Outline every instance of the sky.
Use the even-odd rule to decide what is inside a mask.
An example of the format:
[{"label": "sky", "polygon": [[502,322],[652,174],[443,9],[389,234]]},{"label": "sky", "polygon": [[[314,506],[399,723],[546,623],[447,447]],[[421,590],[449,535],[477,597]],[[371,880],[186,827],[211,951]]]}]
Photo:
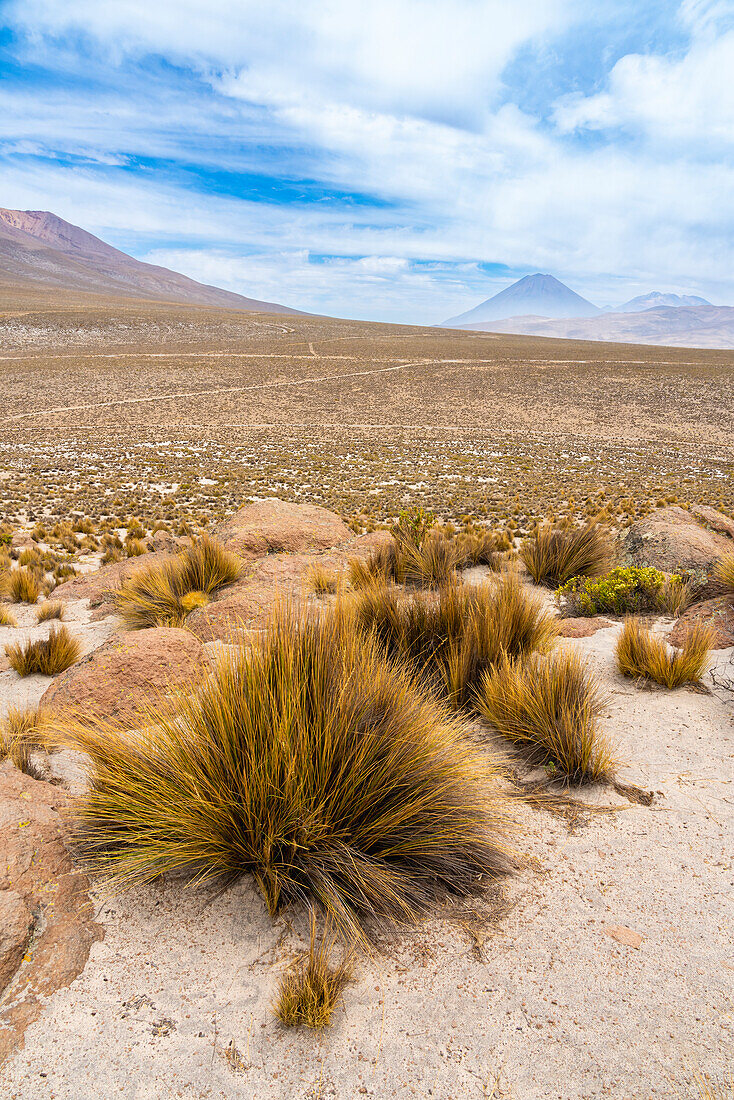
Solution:
[{"label": "sky", "polygon": [[472,307],[526,273],[550,272],[601,307],[653,290],[700,294],[717,304],[734,303],[734,0],[397,0],[0,0],[0,206],[50,210],[135,256],[240,293],[334,316],[431,324]]}]

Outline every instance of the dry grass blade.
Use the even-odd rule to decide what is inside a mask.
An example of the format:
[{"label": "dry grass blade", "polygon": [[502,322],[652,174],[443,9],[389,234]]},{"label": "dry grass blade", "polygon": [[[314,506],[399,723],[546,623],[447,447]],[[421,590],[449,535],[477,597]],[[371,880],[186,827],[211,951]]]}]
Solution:
[{"label": "dry grass blade", "polygon": [[321,906],[340,930],[355,936],[367,917],[412,922],[445,895],[468,896],[480,891],[482,876],[498,876],[512,865],[505,846],[507,801],[495,779],[495,769],[488,756],[469,741],[462,724],[420,691],[405,669],[388,664],[373,641],[365,641],[343,613],[303,618],[302,609],[281,608],[252,648],[232,648],[191,694],[181,693],[148,711],[147,725],[135,734],[118,724],[95,719],[68,721],[56,731],[62,742],[89,754],[90,790],[77,804],[76,839],[86,862],[117,887],[149,881],[167,871],[180,870],[196,881],[226,883],[252,873],[272,914],[291,901],[312,901]]},{"label": "dry grass blade", "polygon": [[60,601],[52,601],[48,600],[40,605],[36,614],[37,622],[41,623],[52,620],[57,620],[62,621],[64,617],[64,604]]},{"label": "dry grass blade", "polygon": [[334,571],[316,563],[311,569],[308,576],[308,587],[310,591],[317,595],[323,595],[332,594],[336,592],[338,585],[338,579]]},{"label": "dry grass blade", "polygon": [[519,551],[520,557],[536,583],[556,588],[575,576],[599,576],[610,568],[613,557],[613,544],[608,530],[595,524],[588,524],[580,528],[561,528],[541,527],[534,537],[525,541]]},{"label": "dry grass blade", "polygon": [[70,634],[65,626],[52,629],[47,639],[29,640],[6,646],[5,651],[11,666],[21,677],[37,674],[52,676],[64,671],[77,661],[81,655],[81,645],[78,638]]},{"label": "dry grass blade", "polygon": [[681,649],[671,650],[665,640],[655,635],[636,617],[628,617],[617,642],[616,651],[617,666],[622,675],[635,679],[653,681],[671,690],[686,683],[697,683],[705,671],[709,651],[715,640],[715,629],[701,622],[695,622],[689,629]]},{"label": "dry grass blade", "polygon": [[536,654],[518,659],[505,659],[495,669],[485,672],[477,693],[477,709],[488,722],[503,735],[522,748],[533,763],[552,766],[553,772],[568,782],[609,780],[615,769],[615,758],[609,743],[599,729],[598,720],[604,708],[605,701],[597,682],[582,658],[574,650],[562,649],[547,657]]},{"label": "dry grass blade", "polygon": [[320,1029],[330,1024],[333,1013],[345,986],[352,976],[352,964],[348,954],[344,954],[338,963],[332,964],[331,957],[337,944],[327,925],[318,943],[316,932],[316,919],[312,909],[310,916],[310,937],[308,951],[282,975],[276,1001],[273,1010],[277,1018],[287,1027],[303,1025],[313,1029]]},{"label": "dry grass blade", "polygon": [[727,592],[734,594],[734,551],[730,551],[718,560],[714,568],[714,576],[723,586]]},{"label": "dry grass blade", "polygon": [[0,604],[0,626],[17,627],[17,621],[10,609]]},{"label": "dry grass blade", "polygon": [[38,579],[28,568],[22,568],[11,572],[8,583],[9,596],[12,602],[35,604],[40,594],[41,589]]},{"label": "dry grass blade", "polygon": [[177,563],[179,574],[179,584],[182,592],[202,591],[210,594],[236,582],[242,574],[243,562],[238,556],[224,549],[221,544],[205,535],[195,541],[178,556]]}]

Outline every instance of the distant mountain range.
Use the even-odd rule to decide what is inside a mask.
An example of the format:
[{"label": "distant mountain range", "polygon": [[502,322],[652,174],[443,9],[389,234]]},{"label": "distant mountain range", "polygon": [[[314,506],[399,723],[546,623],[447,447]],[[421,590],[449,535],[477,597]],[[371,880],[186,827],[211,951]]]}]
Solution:
[{"label": "distant mountain range", "polygon": [[601,310],[550,275],[537,274],[525,277],[473,309],[449,320],[441,327],[586,340],[727,349],[734,348],[734,307],[714,306],[704,298],[656,291],[636,297],[614,309]]},{"label": "distant mountain range", "polygon": [[81,291],[103,295],[160,300],[279,314],[297,314],[301,312],[280,304],[257,300],[198,282],[176,272],[136,260],[82,229],[47,211],[23,211],[0,208],[0,283],[11,284],[15,290],[20,286]]}]

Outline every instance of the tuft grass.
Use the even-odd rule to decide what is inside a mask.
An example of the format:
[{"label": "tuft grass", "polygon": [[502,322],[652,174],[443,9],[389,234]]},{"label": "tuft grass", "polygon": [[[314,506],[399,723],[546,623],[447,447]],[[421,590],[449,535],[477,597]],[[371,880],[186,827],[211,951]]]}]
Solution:
[{"label": "tuft grass", "polygon": [[10,609],[0,604],[0,626],[17,627],[17,620],[10,610]]},{"label": "tuft grass", "polygon": [[277,998],[273,1007],[274,1013],[284,1026],[290,1027],[304,1025],[313,1029],[320,1029],[330,1024],[333,1013],[345,986],[352,976],[352,966],[348,956],[344,956],[337,965],[332,965],[330,958],[335,945],[334,940],[326,930],[317,944],[315,915],[311,910],[310,921],[310,939],[308,951],[281,976]]},{"label": "tuft grass", "polygon": [[677,617],[683,614],[692,604],[696,594],[696,586],[693,582],[685,580],[678,575],[673,575],[666,578],[658,594],[658,608],[668,615]]},{"label": "tuft grass", "polygon": [[0,725],[0,761],[7,758],[24,773],[36,778],[40,778],[32,760],[32,752],[45,748],[44,729],[47,715],[36,708],[23,709],[11,706],[5,719]]},{"label": "tuft grass", "polygon": [[308,587],[311,592],[317,595],[323,595],[332,594],[336,592],[338,585],[338,579],[333,570],[330,570],[319,564],[314,564],[311,569],[308,578]]},{"label": "tuft grass", "polygon": [[12,668],[22,677],[37,674],[52,676],[64,671],[78,660],[81,654],[81,645],[78,639],[70,634],[65,626],[52,629],[47,639],[30,640],[6,645],[5,652]]},{"label": "tuft grass", "polygon": [[734,551],[731,551],[720,558],[716,563],[714,569],[714,577],[723,585],[727,592],[734,594]]},{"label": "tuft grass", "polygon": [[715,630],[710,626],[699,622],[692,624],[681,649],[671,651],[665,640],[655,635],[637,618],[628,617],[616,645],[617,666],[622,675],[635,679],[642,679],[655,682],[670,689],[678,687],[689,682],[698,682],[705,671],[708,654],[715,640]]},{"label": "tuft grass", "polygon": [[610,533],[607,529],[595,524],[588,524],[580,528],[541,527],[532,538],[525,541],[520,548],[519,556],[536,583],[556,588],[576,576],[597,576],[603,574],[610,568],[613,557],[613,547]]},{"label": "tuft grass", "polygon": [[368,920],[415,921],[444,896],[468,897],[481,890],[483,877],[497,877],[512,866],[505,845],[507,799],[496,784],[496,771],[488,756],[468,739],[464,725],[421,691],[405,669],[386,662],[375,643],[361,638],[343,613],[304,618],[301,609],[281,607],[254,644],[231,648],[191,693],[179,692],[150,710],[137,733],[113,721],[91,718],[66,721],[57,731],[62,743],[88,754],[90,789],[77,804],[75,838],[85,862],[117,888],[149,881],[166,872],[181,871],[196,883],[230,884],[246,874],[252,874],[272,915],[291,902],[317,903],[341,932],[354,937]]},{"label": "tuft grass", "polygon": [[496,730],[523,749],[533,763],[548,766],[567,782],[597,781],[610,778],[615,770],[614,755],[597,722],[606,704],[597,681],[582,658],[573,650],[561,649],[546,657],[535,654],[513,660],[505,659],[495,668],[484,673],[477,694],[477,709]]},{"label": "tuft grass", "polygon": [[59,600],[55,601],[46,600],[38,609],[36,614],[37,622],[41,623],[52,620],[56,620],[63,621],[65,608],[63,603]]},{"label": "tuft grass", "polygon": [[21,568],[10,573],[8,584],[8,592],[12,602],[35,604],[40,594],[41,589],[38,579],[28,568]]},{"label": "tuft grass", "polygon": [[115,605],[126,626],[135,629],[159,626],[182,626],[191,611],[206,604],[212,593],[238,579],[243,567],[240,559],[209,538],[202,537],[173,560],[154,564],[138,569],[120,587],[115,594]]},{"label": "tuft grass", "polygon": [[141,556],[146,553],[147,548],[142,539],[136,538],[129,538],[124,545],[125,552],[128,558],[132,557]]},{"label": "tuft grass", "polygon": [[436,595],[412,594],[406,597],[395,587],[379,584],[368,585],[351,598],[357,625],[362,631],[375,637],[390,657],[404,660],[456,709],[469,703],[483,673],[506,656],[515,657],[535,650],[547,651],[558,636],[554,618],[537,597],[523,589],[516,575],[510,574],[480,586],[468,587],[455,583],[444,588]]}]

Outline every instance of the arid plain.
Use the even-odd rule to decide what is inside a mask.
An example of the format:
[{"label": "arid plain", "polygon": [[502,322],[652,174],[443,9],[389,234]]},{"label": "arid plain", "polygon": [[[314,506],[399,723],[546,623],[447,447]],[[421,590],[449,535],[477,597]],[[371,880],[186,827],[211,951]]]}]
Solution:
[{"label": "arid plain", "polygon": [[237,508],[246,498],[276,494],[383,522],[409,503],[426,505],[448,520],[475,513],[521,532],[541,517],[598,515],[626,523],[660,501],[683,499],[734,509],[734,418],[731,399],[734,353],[492,335],[304,317],[287,317],[194,307],[5,289],[0,296],[0,506],[8,521],[68,516],[71,511],[209,521]]}]

